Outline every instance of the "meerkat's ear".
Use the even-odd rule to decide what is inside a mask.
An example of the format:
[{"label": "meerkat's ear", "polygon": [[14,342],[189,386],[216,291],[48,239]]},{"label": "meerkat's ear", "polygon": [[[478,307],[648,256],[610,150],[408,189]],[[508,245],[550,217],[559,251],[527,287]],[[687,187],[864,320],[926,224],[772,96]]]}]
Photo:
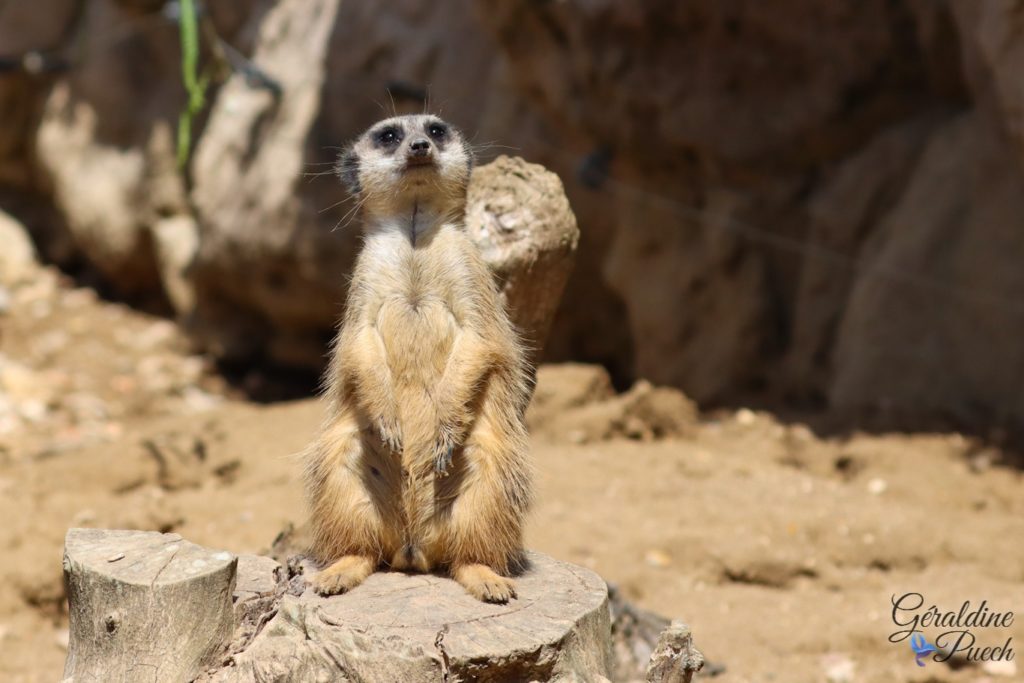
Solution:
[{"label": "meerkat's ear", "polygon": [[361,191],[361,187],[359,181],[359,158],[354,149],[354,146],[348,146],[339,156],[335,168],[337,174],[350,193],[357,196]]}]

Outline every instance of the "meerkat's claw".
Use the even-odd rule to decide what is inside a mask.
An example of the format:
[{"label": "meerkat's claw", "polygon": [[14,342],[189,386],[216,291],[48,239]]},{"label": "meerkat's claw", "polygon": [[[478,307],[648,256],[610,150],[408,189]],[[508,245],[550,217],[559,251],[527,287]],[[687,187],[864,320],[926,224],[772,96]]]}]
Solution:
[{"label": "meerkat's claw", "polygon": [[500,576],[500,581],[493,581],[485,583],[479,589],[481,594],[474,593],[474,596],[485,602],[504,604],[517,597],[514,583],[510,580]]},{"label": "meerkat's claw", "polygon": [[382,418],[377,421],[376,429],[377,435],[384,444],[394,451],[399,453],[402,449],[402,442],[401,431],[396,421],[388,420]]},{"label": "meerkat's claw", "polygon": [[452,461],[454,449],[454,445],[449,445],[446,449],[438,451],[435,457],[435,472],[441,476],[448,476],[448,469],[450,466]]},{"label": "meerkat's claw", "polygon": [[325,597],[343,593],[352,587],[346,584],[346,582],[339,577],[322,577],[316,576],[310,582],[315,592],[319,595]]},{"label": "meerkat's claw", "polygon": [[320,595],[327,596],[343,593],[357,586],[371,574],[374,568],[373,563],[370,558],[356,555],[348,555],[341,558],[312,577],[310,582],[315,592]]},{"label": "meerkat's claw", "polygon": [[433,449],[435,468],[435,472],[441,476],[447,476],[453,459],[453,455],[457,445],[457,428],[449,425],[442,424],[439,433],[436,437],[434,442]]},{"label": "meerkat's claw", "polygon": [[502,604],[517,597],[514,580],[501,576],[485,565],[479,564],[469,564],[456,568],[452,577],[465,588],[473,597],[485,602]]}]

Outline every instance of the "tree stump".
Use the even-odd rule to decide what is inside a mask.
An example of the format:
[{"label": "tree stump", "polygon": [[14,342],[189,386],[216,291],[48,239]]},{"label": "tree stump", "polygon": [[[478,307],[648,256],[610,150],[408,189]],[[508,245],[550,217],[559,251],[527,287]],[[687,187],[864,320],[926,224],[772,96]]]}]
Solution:
[{"label": "tree stump", "polygon": [[507,681],[607,681],[613,668],[607,586],[594,572],[530,552],[528,568],[517,579],[518,598],[503,606],[479,602],[445,576],[379,572],[347,594],[324,598],[308,588],[302,572],[312,569],[293,557],[286,568],[267,557],[240,556],[200,548],[175,534],[74,529],[67,534],[64,563],[70,610],[70,645],[64,674],[66,683],[121,681],[291,682],[357,680],[366,682]]},{"label": "tree stump", "polygon": [[183,540],[179,535],[151,532],[72,529],[66,535],[64,561],[70,616],[70,642],[63,678],[69,683],[126,681],[164,683],[192,681],[218,654],[234,627],[232,599],[238,558],[229,553],[209,550]]},{"label": "tree stump", "polygon": [[[214,682],[359,680],[368,683],[463,681],[514,682],[537,681],[603,681],[611,675],[610,626],[606,583],[593,572],[535,553],[529,553],[530,566],[517,580],[518,598],[503,606],[478,602],[451,579],[442,576],[379,572],[347,594],[325,598],[304,587],[304,581],[282,568],[277,571],[277,601],[267,602],[268,591],[249,593],[257,609],[236,608],[242,620],[223,666],[209,670],[200,680]],[[243,582],[268,584],[250,577]]]},{"label": "tree stump", "polygon": [[[537,553],[528,553],[529,566],[517,580],[518,598],[503,606],[478,602],[447,576],[378,572],[347,594],[323,598],[308,587],[303,573],[313,570],[302,556],[289,557],[286,567],[268,557],[212,551],[190,543],[173,533],[72,529],[67,534],[64,564],[70,611],[70,642],[63,683],[123,681],[231,683],[341,681],[424,683],[557,681],[582,682],[634,681],[644,676],[642,661],[652,654],[645,678],[658,683],[689,682],[703,661],[685,625],[676,621],[657,638],[657,632],[669,622],[620,602],[610,611],[607,584],[593,572]],[[616,626],[618,662],[612,649],[612,611]]]}]

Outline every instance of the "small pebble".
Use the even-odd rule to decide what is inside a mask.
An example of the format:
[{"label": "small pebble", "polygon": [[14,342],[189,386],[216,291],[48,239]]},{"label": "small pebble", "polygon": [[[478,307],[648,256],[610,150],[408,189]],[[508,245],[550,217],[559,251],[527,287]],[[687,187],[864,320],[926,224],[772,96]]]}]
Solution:
[{"label": "small pebble", "polygon": [[182,398],[186,409],[192,412],[204,412],[212,410],[223,402],[222,398],[204,391],[196,387],[189,386],[183,391]]},{"label": "small pebble", "polygon": [[573,430],[569,430],[566,435],[567,441],[572,444],[579,445],[584,444],[587,440],[587,435],[584,430],[577,429]]},{"label": "small pebble", "polygon": [[171,341],[175,338],[176,328],[174,324],[169,321],[159,321],[152,324],[140,333],[134,334],[131,340],[137,348],[148,349],[165,344]]},{"label": "small pebble", "polygon": [[887,481],[880,478],[875,478],[868,481],[867,488],[868,492],[874,495],[880,495],[886,491],[888,487]]},{"label": "small pebble", "polygon": [[805,442],[813,441],[815,437],[811,429],[805,425],[801,424],[796,424],[791,426],[786,430],[789,436],[796,441]]},{"label": "small pebble", "polygon": [[855,670],[856,666],[852,659],[845,655],[836,653],[830,653],[824,657],[822,661],[825,676],[827,683],[851,683],[854,679]]},{"label": "small pebble", "polygon": [[86,508],[88,509],[83,509],[76,512],[72,519],[71,526],[84,526],[93,524],[97,518],[97,514],[94,510]]},{"label": "small pebble", "polygon": [[756,420],[756,414],[748,408],[743,408],[736,412],[735,417],[736,422],[744,426],[751,426]]},{"label": "small pebble", "polygon": [[666,552],[659,549],[650,549],[645,553],[644,558],[645,563],[652,567],[659,568],[666,568],[672,565],[672,557]]},{"label": "small pebble", "polygon": [[969,469],[974,473],[979,474],[988,471],[992,466],[994,462],[998,461],[998,453],[990,449],[985,449],[971,456],[968,462]]},{"label": "small pebble", "polygon": [[983,672],[992,676],[1008,678],[1016,678],[1018,669],[1016,662],[1011,660],[1003,660],[999,661],[987,661],[982,666]]},{"label": "small pebble", "polygon": [[81,288],[66,292],[63,296],[63,301],[65,305],[71,308],[77,308],[85,306],[95,302],[97,297],[93,289],[86,288]]},{"label": "small pebble", "polygon": [[28,422],[37,423],[41,422],[46,418],[49,411],[46,402],[36,399],[28,399],[21,402],[18,407],[18,411],[21,417]]},{"label": "small pebble", "polygon": [[126,554],[122,553],[118,553],[118,554],[112,556],[108,558],[107,557],[107,562],[112,563],[112,562],[116,562],[124,558]]}]

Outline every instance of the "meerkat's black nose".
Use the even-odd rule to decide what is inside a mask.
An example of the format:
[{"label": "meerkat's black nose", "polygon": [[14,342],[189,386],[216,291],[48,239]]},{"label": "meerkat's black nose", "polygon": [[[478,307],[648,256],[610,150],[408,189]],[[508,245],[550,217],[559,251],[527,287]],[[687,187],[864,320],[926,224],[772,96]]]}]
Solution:
[{"label": "meerkat's black nose", "polygon": [[425,156],[429,154],[431,143],[425,138],[422,138],[415,140],[411,143],[410,148],[412,156]]}]

